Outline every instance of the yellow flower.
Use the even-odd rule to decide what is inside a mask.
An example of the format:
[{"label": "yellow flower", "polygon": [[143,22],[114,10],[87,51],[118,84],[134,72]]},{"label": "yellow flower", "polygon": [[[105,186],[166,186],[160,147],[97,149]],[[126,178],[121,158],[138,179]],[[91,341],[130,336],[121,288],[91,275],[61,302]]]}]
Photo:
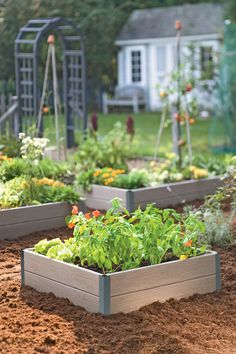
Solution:
[{"label": "yellow flower", "polygon": [[117,174],[124,174],[125,172],[125,170],[123,169],[118,169],[116,170]]},{"label": "yellow flower", "polygon": [[180,255],[180,259],[179,257],[180,260],[184,260],[188,259],[188,256],[186,255]]},{"label": "yellow flower", "polygon": [[106,170],[110,172],[114,170],[112,168],[109,168]]},{"label": "yellow flower", "polygon": [[94,177],[96,177],[100,175],[101,174],[101,170],[96,170],[93,174]]},{"label": "yellow flower", "polygon": [[204,169],[198,168],[196,168],[194,172],[194,178],[198,179],[203,178],[208,176],[208,171]]},{"label": "yellow flower", "polygon": [[46,185],[56,187],[63,187],[64,185],[64,183],[57,181],[55,181],[52,179],[47,178],[37,179],[34,178],[33,180],[36,185],[41,186]]},{"label": "yellow flower", "polygon": [[1,154],[0,155],[0,161],[10,161],[13,159],[5,155]]},{"label": "yellow flower", "polygon": [[110,175],[109,173],[104,173],[103,176],[103,178],[107,178],[111,176]]},{"label": "yellow flower", "polygon": [[190,172],[194,172],[197,168],[196,166],[192,165],[189,167]]}]

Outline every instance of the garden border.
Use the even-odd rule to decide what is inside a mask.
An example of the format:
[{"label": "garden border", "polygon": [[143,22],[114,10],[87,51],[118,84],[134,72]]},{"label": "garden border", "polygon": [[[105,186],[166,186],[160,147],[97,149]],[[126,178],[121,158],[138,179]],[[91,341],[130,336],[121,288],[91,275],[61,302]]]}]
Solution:
[{"label": "garden border", "polygon": [[131,212],[137,209],[140,204],[140,208],[145,208],[148,203],[155,203],[156,207],[164,208],[177,205],[183,203],[193,201],[197,199],[202,199],[207,195],[214,193],[217,189],[223,185],[223,180],[219,177],[212,177],[207,179],[195,180],[191,180],[165,184],[160,186],[131,189],[126,189],[92,184],[92,188],[91,192],[85,192],[86,206],[93,209],[108,210],[111,206],[111,200],[116,197],[120,198],[122,201],[122,205],[130,212]]},{"label": "garden border", "polygon": [[197,293],[202,294],[213,292],[220,289],[220,261],[219,254],[213,251],[208,251],[203,255],[182,260],[173,261],[104,275],[78,266],[53,259],[47,257],[36,253],[31,249],[24,249],[21,255],[21,276],[22,286],[29,286],[41,292],[52,293],[56,296],[69,299],[74,304],[83,307],[88,311],[108,315],[120,312],[129,312],[156,301],[163,302],[171,298],[178,299],[191,296]]},{"label": "garden border", "polygon": [[66,226],[65,219],[67,215],[71,214],[71,205],[66,202],[57,202],[53,203],[48,203],[37,205],[18,207],[19,208],[4,209],[0,210],[0,240],[7,239],[14,239],[31,233],[40,231],[44,231],[55,228]]}]

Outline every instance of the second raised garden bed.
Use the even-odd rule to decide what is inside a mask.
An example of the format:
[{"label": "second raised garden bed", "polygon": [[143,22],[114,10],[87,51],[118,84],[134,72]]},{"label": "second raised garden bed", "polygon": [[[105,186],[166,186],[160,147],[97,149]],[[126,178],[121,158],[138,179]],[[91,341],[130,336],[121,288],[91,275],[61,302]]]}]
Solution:
[{"label": "second raised garden bed", "polygon": [[57,228],[65,226],[65,218],[71,211],[71,207],[69,203],[65,202],[57,202],[55,203],[51,203],[29,206],[20,207],[16,208],[0,210],[0,240],[7,239],[14,239],[18,237],[23,236],[35,232]]},{"label": "second raised garden bed", "polygon": [[178,299],[191,296],[196,293],[201,294],[213,292],[220,289],[220,264],[219,255],[215,252],[210,251],[203,255],[183,260],[172,261],[160,264],[114,273],[103,275],[94,271],[60,261],[51,259],[45,256],[34,253],[31,249],[27,249],[22,252],[21,267],[22,285],[27,285],[41,292],[52,293],[59,297],[67,298],[74,304],[84,307],[88,311],[107,315],[122,312],[129,312],[156,301],[163,302],[171,298]]},{"label": "second raised garden bed", "polygon": [[92,192],[85,192],[86,204],[88,208],[107,210],[111,207],[111,200],[116,197],[120,198],[122,200],[122,204],[130,213],[140,206],[143,210],[148,203],[155,203],[157,207],[163,208],[193,201],[197,199],[203,199],[206,195],[213,194],[219,187],[223,185],[223,180],[217,176],[212,178],[197,180],[191,180],[174,183],[171,183],[155,187],[149,187],[133,189],[125,189],[99,185],[92,185]]}]

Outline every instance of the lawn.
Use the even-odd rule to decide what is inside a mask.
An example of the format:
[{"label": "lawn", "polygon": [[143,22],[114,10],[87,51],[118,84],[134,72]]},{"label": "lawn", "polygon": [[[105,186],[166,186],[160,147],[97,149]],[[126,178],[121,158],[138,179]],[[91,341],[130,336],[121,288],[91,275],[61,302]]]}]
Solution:
[{"label": "lawn", "polygon": [[[133,115],[135,128],[134,145],[135,154],[142,156],[154,156],[157,134],[159,127],[161,114],[157,112],[154,113],[141,113]],[[209,133],[212,125],[210,120],[198,120],[196,124],[191,126],[191,130],[193,150],[194,153],[209,154],[211,153],[209,149]],[[111,113],[107,115],[101,114],[99,112],[98,116],[99,134],[102,136],[109,132],[117,121],[119,121],[125,126],[128,114],[120,113]],[[163,155],[167,152],[172,151],[171,124],[168,127],[164,129],[163,135],[161,140],[160,155]],[[55,145],[55,131],[54,120],[52,116],[47,116],[45,119],[45,135],[49,138],[51,143]],[[60,123],[61,137],[64,135],[64,126],[63,115]],[[185,126],[182,126],[183,140],[184,138],[186,141]],[[185,146],[183,153],[184,155],[187,151]],[[88,121],[90,121],[91,113],[88,117]],[[218,142],[219,140],[215,135],[214,137]],[[76,129],[77,133],[78,129]]]},{"label": "lawn", "polygon": [[[135,150],[138,155],[147,156],[153,156],[155,150],[157,134],[159,128],[160,120],[160,113],[140,113],[138,114],[132,115],[134,119],[135,129],[135,133],[134,140]],[[191,126],[192,140],[194,152],[207,153],[209,152],[208,142],[208,138],[210,126],[210,120],[200,120],[195,125]],[[125,124],[128,114],[117,114],[113,113],[108,115],[99,114],[99,130],[102,135],[107,133],[118,120],[124,124]],[[172,151],[171,125],[169,125],[164,131],[161,141],[160,152],[162,154]],[[183,134],[183,138],[185,138],[185,126],[182,127]]]}]

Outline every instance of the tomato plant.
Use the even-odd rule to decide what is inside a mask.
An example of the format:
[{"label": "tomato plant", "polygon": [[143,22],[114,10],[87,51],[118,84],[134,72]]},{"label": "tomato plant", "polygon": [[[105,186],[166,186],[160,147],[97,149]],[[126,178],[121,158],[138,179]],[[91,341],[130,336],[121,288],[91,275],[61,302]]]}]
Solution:
[{"label": "tomato plant", "polygon": [[72,228],[74,237],[64,242],[57,240],[55,245],[52,241],[43,240],[35,246],[35,251],[46,255],[50,257],[90,267],[97,267],[103,273],[111,272],[130,269],[149,264],[157,264],[167,260],[172,259],[195,256],[205,252],[206,246],[198,248],[198,235],[204,232],[204,224],[192,215],[184,216],[171,209],[160,210],[154,207],[154,205],[148,205],[144,211],[138,209],[131,214],[126,210],[121,207],[120,200],[117,198],[112,201],[112,207],[103,216],[98,210],[91,213],[85,213],[80,212],[75,208],[72,209],[72,215],[67,217],[67,225]]}]

